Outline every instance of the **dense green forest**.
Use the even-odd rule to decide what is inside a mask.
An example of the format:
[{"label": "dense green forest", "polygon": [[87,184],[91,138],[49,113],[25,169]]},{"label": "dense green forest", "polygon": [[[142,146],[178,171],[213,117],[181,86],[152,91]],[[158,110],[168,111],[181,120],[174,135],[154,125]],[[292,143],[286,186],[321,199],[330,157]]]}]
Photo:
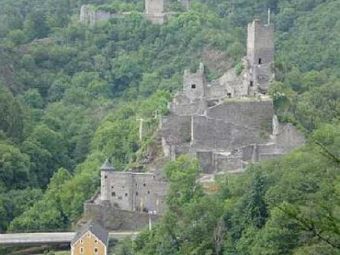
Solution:
[{"label": "dense green forest", "polygon": [[[83,202],[93,194],[99,185],[99,167],[105,158],[112,158],[117,169],[122,170],[138,165],[143,158],[149,144],[153,143],[158,117],[167,113],[167,103],[180,86],[184,68],[195,68],[201,60],[207,65],[207,77],[212,80],[231,66],[236,66],[245,54],[246,26],[255,16],[266,20],[267,8],[271,8],[276,32],[276,54],[275,58],[276,80],[272,85],[271,93],[279,120],[292,123],[305,133],[308,141],[305,146],[280,159],[251,166],[244,175],[222,178],[219,183],[220,191],[213,195],[206,195],[195,181],[199,170],[195,161],[184,157],[168,164],[166,171],[171,187],[168,199],[169,210],[159,224],[150,232],[144,232],[133,242],[127,241],[118,246],[115,254],[340,254],[340,19],[340,0],[194,0],[189,12],[180,12],[162,26],[151,24],[140,15],[144,5],[142,0],[0,0],[0,232],[15,231],[66,230],[81,217]],[[131,11],[130,15],[88,27],[79,23],[80,5],[89,3],[117,11]],[[142,141],[138,140],[138,118],[148,119],[148,129]]]}]

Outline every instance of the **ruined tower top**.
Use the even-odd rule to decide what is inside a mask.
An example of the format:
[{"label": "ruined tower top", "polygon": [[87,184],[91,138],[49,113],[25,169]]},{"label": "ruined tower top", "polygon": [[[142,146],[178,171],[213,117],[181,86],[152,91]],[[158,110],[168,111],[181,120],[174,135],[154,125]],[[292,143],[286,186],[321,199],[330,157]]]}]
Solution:
[{"label": "ruined tower top", "polygon": [[185,70],[184,72],[183,83],[183,91],[186,96],[191,100],[202,98],[205,96],[205,84],[204,71],[204,67],[203,63],[200,63],[198,70],[195,72],[190,72],[189,70]]},{"label": "ruined tower top", "polygon": [[274,75],[272,69],[272,65],[274,61],[274,29],[273,25],[269,24],[263,24],[260,20],[256,19],[248,25],[247,52],[247,59],[250,67],[249,84],[250,88],[255,90],[262,94],[266,94],[269,88],[271,80],[272,82]]},{"label": "ruined tower top", "polygon": [[269,24],[263,24],[259,19],[255,19],[252,23],[248,24],[248,29],[247,52],[247,57],[251,65],[272,63],[274,58],[274,29],[273,25]]},{"label": "ruined tower top", "polygon": [[164,0],[145,0],[145,13],[148,15],[159,15],[163,13],[164,13]]}]

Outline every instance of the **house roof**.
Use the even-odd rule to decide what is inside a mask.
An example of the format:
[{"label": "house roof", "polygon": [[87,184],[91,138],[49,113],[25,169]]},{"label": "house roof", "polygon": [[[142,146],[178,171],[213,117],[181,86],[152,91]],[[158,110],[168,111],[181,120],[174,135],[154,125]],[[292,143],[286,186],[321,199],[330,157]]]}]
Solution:
[{"label": "house roof", "polygon": [[101,167],[100,170],[113,171],[115,170],[114,167],[113,167],[108,159],[106,159],[104,163]]},{"label": "house roof", "polygon": [[72,238],[71,245],[72,245],[80,239],[85,233],[89,231],[99,239],[103,244],[107,246],[108,242],[108,231],[102,227],[102,226],[95,222],[91,221],[81,227],[79,231],[78,231],[73,239]]}]

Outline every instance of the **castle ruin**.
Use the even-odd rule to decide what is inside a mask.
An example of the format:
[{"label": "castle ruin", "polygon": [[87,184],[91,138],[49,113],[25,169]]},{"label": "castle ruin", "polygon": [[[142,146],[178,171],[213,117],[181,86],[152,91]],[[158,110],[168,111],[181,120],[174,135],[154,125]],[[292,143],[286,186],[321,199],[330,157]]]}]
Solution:
[{"label": "castle ruin", "polygon": [[94,6],[90,5],[82,5],[80,11],[80,22],[84,24],[89,26],[93,26],[97,23],[102,21],[106,21],[112,18],[117,18],[121,16],[120,14],[108,12],[109,11],[100,10],[96,10]]},{"label": "castle ruin", "polygon": [[[205,78],[204,65],[201,63],[196,71],[184,70],[182,91],[176,94],[169,106],[170,113],[160,121],[160,134],[164,156],[170,160],[174,160],[179,154],[190,154],[197,158],[205,177],[223,173],[235,173],[242,172],[249,164],[278,157],[285,154],[304,143],[304,137],[293,125],[279,123],[274,111],[273,101],[267,94],[274,76],[273,68],[274,58],[274,30],[271,24],[263,24],[258,20],[254,20],[248,27],[247,56],[242,60],[243,69],[239,74],[235,68],[230,69],[218,79],[208,82]],[[168,187],[167,182],[158,174],[153,171],[147,173],[125,172],[118,172],[106,161],[101,168],[101,190],[84,204],[84,220],[96,220],[109,230],[115,230],[119,229],[132,230],[141,228],[148,224],[149,217],[156,219],[164,213],[166,207],[165,198]],[[158,213],[154,216],[147,213],[151,211]],[[161,6],[151,10],[162,10]]]},{"label": "castle ruin", "polygon": [[156,24],[162,24],[166,21],[167,17],[167,14],[165,13],[164,0],[145,0],[145,9],[144,13],[145,17],[153,23]]},{"label": "castle ruin", "polygon": [[101,188],[99,192],[84,204],[84,219],[87,220],[91,219],[100,222],[106,228],[111,230],[120,229],[136,229],[145,226],[148,222],[149,212],[154,212],[152,217],[157,218],[157,215],[162,215],[165,209],[165,197],[167,189],[167,183],[160,177],[154,173],[141,173],[116,171],[107,160],[101,167]]},{"label": "castle ruin", "polygon": [[[80,11],[80,22],[86,25],[93,26],[97,23],[103,21],[107,21],[113,18],[120,18],[126,15],[130,14],[130,12],[114,13],[107,11],[101,10],[92,5],[82,5]],[[143,12],[144,17],[152,23],[162,25],[166,22],[168,18],[177,13],[167,11],[168,8],[166,8],[167,4],[166,0],[145,0],[144,3],[144,14]],[[190,6],[190,0],[179,0],[180,3],[185,11],[189,10]]]},{"label": "castle ruin", "polygon": [[270,84],[274,78],[273,66],[274,60],[274,29],[272,25],[262,23],[257,19],[248,25],[247,56],[242,60],[243,68],[242,72],[238,74],[235,68],[229,70],[217,80],[207,82],[204,73],[204,64],[200,64],[196,72],[185,71],[183,78],[183,90],[176,95],[169,106],[170,114],[161,121],[162,146],[164,154],[170,159],[174,159],[181,154],[192,154],[197,157],[205,173],[214,174],[222,171],[237,172],[241,171],[251,163],[273,158],[287,153],[291,150],[304,143],[304,137],[290,124],[280,124],[275,116],[272,98],[267,95]]}]

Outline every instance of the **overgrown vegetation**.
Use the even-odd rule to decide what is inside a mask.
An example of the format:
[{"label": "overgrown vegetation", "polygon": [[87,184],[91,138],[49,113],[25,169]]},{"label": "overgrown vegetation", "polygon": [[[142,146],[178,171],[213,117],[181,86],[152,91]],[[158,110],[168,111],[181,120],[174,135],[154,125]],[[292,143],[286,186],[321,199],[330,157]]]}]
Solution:
[{"label": "overgrown vegetation", "polygon": [[[245,52],[246,24],[256,16],[266,20],[266,8],[271,8],[276,31],[276,81],[270,89],[280,121],[290,121],[301,128],[309,140],[308,145],[281,159],[251,167],[245,175],[221,180],[219,195],[205,196],[194,180],[198,170],[196,163],[184,158],[170,164],[167,172],[172,183],[169,199],[169,210],[158,226],[151,232],[145,232],[134,242],[119,247],[118,254],[230,254],[337,254],[339,250],[339,208],[340,106],[339,49],[340,41],[339,30],[340,0],[279,0],[193,1],[190,12],[180,13],[162,26],[149,24],[137,11],[143,10],[143,1],[98,0],[88,1],[41,0],[27,1],[0,0],[0,232],[7,231],[57,230],[66,229],[81,216],[83,202],[91,196],[99,184],[98,169],[105,158],[112,158],[116,167],[122,170],[138,162],[157,127],[157,117],[167,112],[167,103],[175,91],[180,88],[183,69],[198,65],[202,58],[202,52],[209,49],[223,53],[234,63],[239,63]],[[81,4],[93,3],[99,8],[120,11],[136,11],[121,19],[115,19],[92,28],[84,26],[77,21]],[[138,140],[138,118],[149,120],[143,141]],[[214,75],[217,70],[207,70]]]}]

